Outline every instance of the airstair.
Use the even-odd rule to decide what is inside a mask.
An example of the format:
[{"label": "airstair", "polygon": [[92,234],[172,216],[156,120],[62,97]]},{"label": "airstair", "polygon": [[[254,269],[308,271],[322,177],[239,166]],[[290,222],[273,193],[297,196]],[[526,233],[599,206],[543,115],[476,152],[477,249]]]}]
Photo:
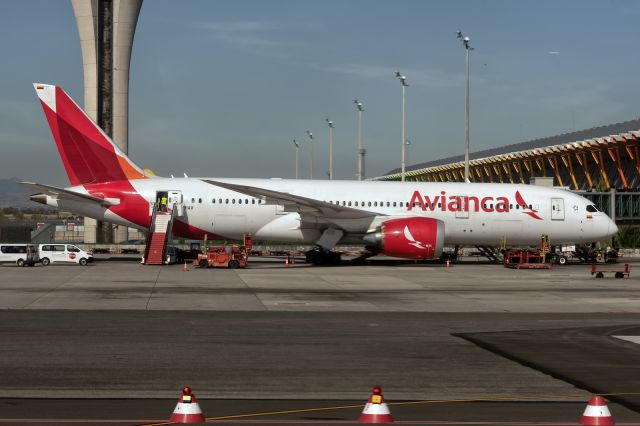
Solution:
[{"label": "airstair", "polygon": [[503,260],[502,252],[495,247],[489,246],[476,246],[481,255],[489,259],[490,262],[495,263],[501,263]]},{"label": "airstair", "polygon": [[154,207],[152,216],[152,220],[145,251],[144,263],[148,265],[162,265],[166,257],[168,244],[171,238],[173,222],[177,209],[174,208],[169,211],[159,211]]}]

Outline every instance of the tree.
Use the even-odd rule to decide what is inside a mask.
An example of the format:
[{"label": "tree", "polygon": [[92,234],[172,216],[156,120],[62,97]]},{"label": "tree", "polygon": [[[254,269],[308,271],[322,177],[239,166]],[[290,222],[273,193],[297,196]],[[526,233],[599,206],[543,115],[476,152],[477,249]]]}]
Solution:
[{"label": "tree", "polygon": [[620,247],[627,248],[635,248],[640,246],[640,228],[632,226],[620,226],[616,238],[617,242]]}]

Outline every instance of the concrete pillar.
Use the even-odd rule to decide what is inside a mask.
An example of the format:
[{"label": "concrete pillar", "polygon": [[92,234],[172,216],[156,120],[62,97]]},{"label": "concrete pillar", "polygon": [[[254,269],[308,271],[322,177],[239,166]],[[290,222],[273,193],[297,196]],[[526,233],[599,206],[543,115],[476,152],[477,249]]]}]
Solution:
[{"label": "concrete pillar", "polygon": [[128,155],[128,101],[130,61],[135,29],[143,0],[133,1],[114,1],[113,26],[113,43],[114,47],[113,66],[113,138],[124,153]]},{"label": "concrete pillar", "polygon": [[75,16],[78,29],[83,60],[84,88],[84,111],[97,123],[97,61],[96,48],[97,0],[71,0]]},{"label": "concrete pillar", "polygon": [[616,219],[616,189],[612,187],[610,191],[610,217],[614,222]]},{"label": "concrete pillar", "polygon": [[[128,94],[130,61],[135,28],[143,0],[71,0],[78,28],[82,52],[84,77],[84,109],[91,118],[102,126],[104,131],[108,134],[124,153],[128,154]],[[107,231],[102,224],[93,219],[85,218],[85,243],[108,242],[113,239],[118,242],[126,241],[128,237],[127,227],[117,227],[115,233]],[[109,22],[99,22],[99,18],[109,17]],[[105,34],[112,39],[105,41]]]}]

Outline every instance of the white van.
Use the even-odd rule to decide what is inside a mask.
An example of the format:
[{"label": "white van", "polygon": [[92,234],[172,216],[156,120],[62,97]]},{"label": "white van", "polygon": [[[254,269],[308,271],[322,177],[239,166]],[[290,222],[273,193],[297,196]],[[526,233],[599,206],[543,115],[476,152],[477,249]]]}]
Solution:
[{"label": "white van", "polygon": [[14,263],[20,266],[34,266],[37,261],[38,263],[38,252],[36,246],[31,244],[24,244],[20,243],[16,244],[6,243],[0,243],[0,263]]},{"label": "white van", "polygon": [[92,255],[71,244],[39,244],[39,259],[43,266],[47,266],[51,263],[59,262],[76,263],[84,267],[87,263],[91,263],[95,260]]}]

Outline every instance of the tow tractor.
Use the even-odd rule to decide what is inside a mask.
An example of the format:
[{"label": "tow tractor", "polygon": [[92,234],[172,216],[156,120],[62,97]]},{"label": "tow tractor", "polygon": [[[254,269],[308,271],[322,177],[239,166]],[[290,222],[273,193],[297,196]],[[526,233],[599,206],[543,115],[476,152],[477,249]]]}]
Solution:
[{"label": "tow tractor", "polygon": [[197,258],[193,261],[194,265],[200,268],[215,267],[219,267],[233,269],[246,267],[248,262],[248,256],[252,247],[252,239],[250,234],[245,234],[244,239],[244,245],[241,247],[237,245],[223,246],[213,246],[207,247],[206,237],[204,241],[204,251],[198,254]]}]

